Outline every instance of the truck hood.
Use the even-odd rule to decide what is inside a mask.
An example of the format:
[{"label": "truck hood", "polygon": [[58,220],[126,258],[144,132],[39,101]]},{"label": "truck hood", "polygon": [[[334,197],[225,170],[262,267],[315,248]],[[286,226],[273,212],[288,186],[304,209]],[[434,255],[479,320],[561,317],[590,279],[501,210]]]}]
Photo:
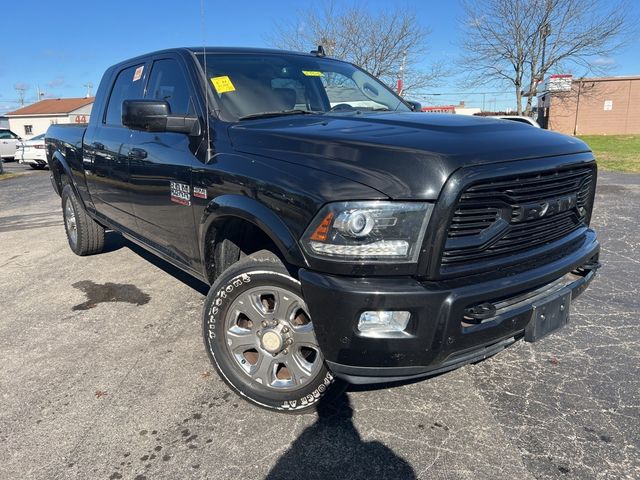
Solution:
[{"label": "truck hood", "polygon": [[514,121],[458,115],[412,112],[408,113],[375,113],[308,115],[280,117],[239,122],[229,128],[230,139],[236,151],[264,156],[321,170],[367,185],[394,199],[436,199],[446,180],[455,170],[466,166],[589,152],[587,145],[578,139],[540,129]]}]

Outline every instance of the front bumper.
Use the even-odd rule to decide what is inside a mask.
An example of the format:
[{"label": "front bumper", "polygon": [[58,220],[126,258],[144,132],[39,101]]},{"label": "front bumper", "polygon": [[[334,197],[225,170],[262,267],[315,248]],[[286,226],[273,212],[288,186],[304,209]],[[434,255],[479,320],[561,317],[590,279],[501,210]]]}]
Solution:
[{"label": "front bumper", "polygon": [[[532,316],[533,304],[546,296],[570,289],[572,298],[576,298],[588,285],[594,277],[600,248],[595,233],[588,229],[581,244],[570,253],[559,259],[516,273],[500,277],[465,279],[437,282],[422,282],[414,278],[348,277],[329,275],[302,269],[299,274],[305,299],[309,309],[318,342],[329,367],[336,375],[353,383],[375,383],[409,379],[437,374],[491,356],[524,336],[524,331]],[[369,310],[407,310],[411,312],[411,318],[405,334],[374,338],[361,335],[356,326],[361,313]],[[465,318],[465,309],[488,301],[499,308],[494,316],[479,323],[470,324]]]}]

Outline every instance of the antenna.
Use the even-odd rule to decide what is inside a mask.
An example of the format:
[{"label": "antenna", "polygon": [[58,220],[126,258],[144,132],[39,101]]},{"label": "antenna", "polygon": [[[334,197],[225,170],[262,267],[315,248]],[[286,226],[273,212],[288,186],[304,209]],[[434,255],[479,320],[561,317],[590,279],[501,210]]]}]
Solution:
[{"label": "antenna", "polygon": [[209,163],[213,156],[213,153],[211,148],[210,133],[210,121],[209,98],[208,72],[207,67],[207,59],[206,44],[207,42],[206,33],[205,0],[201,0],[201,21],[203,48],[205,83],[204,82],[205,89],[204,94],[205,98],[206,116],[205,123],[206,121],[206,154],[205,163]]}]

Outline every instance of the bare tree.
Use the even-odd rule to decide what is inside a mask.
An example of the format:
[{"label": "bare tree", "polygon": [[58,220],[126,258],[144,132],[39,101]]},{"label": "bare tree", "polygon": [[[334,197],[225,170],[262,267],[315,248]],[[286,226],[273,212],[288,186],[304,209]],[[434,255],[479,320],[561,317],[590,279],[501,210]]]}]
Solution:
[{"label": "bare tree", "polygon": [[474,84],[509,84],[514,88],[518,114],[522,114],[523,92],[527,99],[525,113],[529,116],[532,106],[532,99],[536,96],[538,87],[547,73],[551,71],[569,71],[580,70],[582,75],[590,73],[602,73],[610,66],[609,57],[625,42],[625,35],[632,32],[629,6],[626,0],[461,0],[465,11],[465,19],[462,25],[463,64],[470,73],[467,80]]},{"label": "bare tree", "polygon": [[422,69],[421,65],[427,50],[427,41],[430,31],[419,24],[415,14],[405,8],[396,7],[375,12],[371,12],[352,4],[338,6],[335,2],[329,0],[315,4],[307,9],[299,11],[294,20],[276,25],[268,40],[274,47],[307,52],[318,45],[323,45],[327,55],[354,63],[379,78],[392,88],[396,88],[398,78],[403,77],[403,93],[433,84],[436,78],[441,76],[443,70],[440,64],[432,63],[426,69]]}]

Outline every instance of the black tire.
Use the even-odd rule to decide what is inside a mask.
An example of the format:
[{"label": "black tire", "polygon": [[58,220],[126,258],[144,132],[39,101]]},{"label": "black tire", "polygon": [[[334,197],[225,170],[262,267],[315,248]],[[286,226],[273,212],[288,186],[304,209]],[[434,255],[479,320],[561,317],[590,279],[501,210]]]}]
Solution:
[{"label": "black tire", "polygon": [[[287,413],[305,413],[315,408],[320,400],[330,392],[332,397],[342,389],[343,383],[337,383],[327,368],[317,343],[311,348],[306,347],[311,338],[315,341],[312,324],[306,310],[299,281],[291,277],[279,259],[268,251],[261,251],[241,259],[222,273],[209,290],[203,309],[203,333],[206,350],[214,367],[222,379],[241,397],[253,404],[269,410]],[[240,353],[247,345],[234,347],[232,341],[234,331],[242,334],[235,337],[239,343],[256,342],[245,351]],[[258,296],[272,290],[276,293],[272,304],[265,300],[266,295]],[[300,362],[303,349],[313,352]],[[271,342],[265,344],[267,337],[272,340],[279,337],[275,345]],[[268,352],[266,345],[282,350]],[[265,323],[270,317],[271,324],[265,328]],[[245,322],[240,329],[238,320]],[[280,316],[277,312],[288,312]],[[260,375],[260,371],[269,373]],[[252,297],[257,302],[251,303]],[[266,313],[259,313],[262,308]]]},{"label": "black tire", "polygon": [[79,256],[83,256],[95,254],[102,252],[104,245],[104,228],[92,219],[86,212],[76,197],[71,185],[67,184],[63,189],[62,194],[62,206],[65,229],[71,250]]},{"label": "black tire", "polygon": [[37,170],[43,170],[46,166],[47,165],[42,165],[36,164],[30,163],[32,164],[29,164],[32,169]]}]

